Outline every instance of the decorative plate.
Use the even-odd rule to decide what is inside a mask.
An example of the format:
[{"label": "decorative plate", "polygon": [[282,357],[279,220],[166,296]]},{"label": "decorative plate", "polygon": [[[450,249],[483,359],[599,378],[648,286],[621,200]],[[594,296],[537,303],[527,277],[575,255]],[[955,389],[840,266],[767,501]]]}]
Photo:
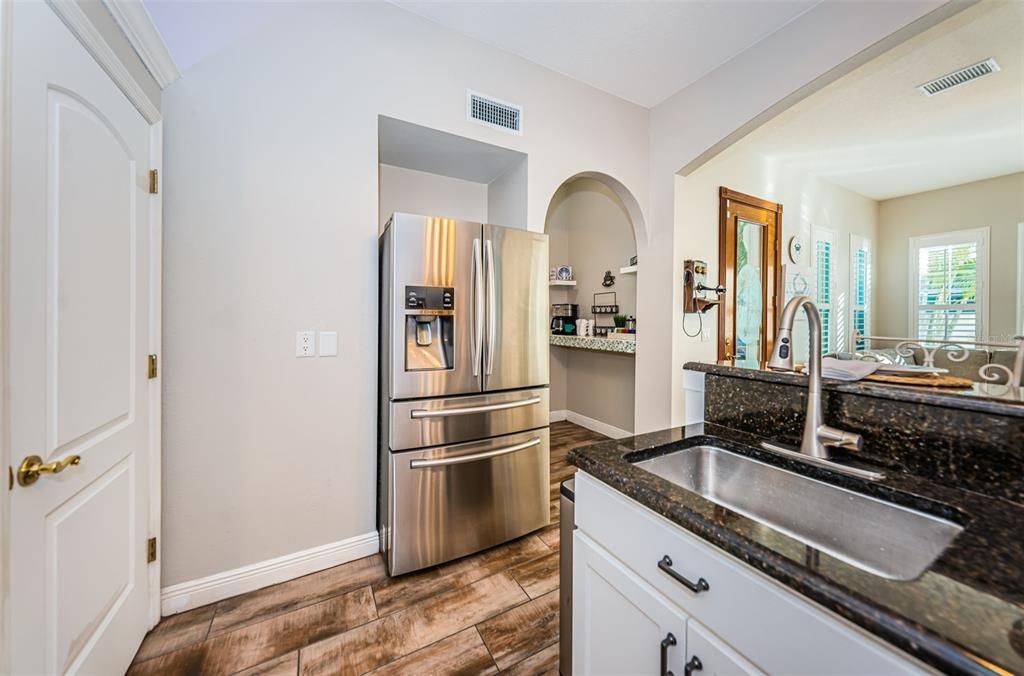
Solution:
[{"label": "decorative plate", "polygon": [[795,235],[790,238],[788,246],[788,255],[792,263],[799,264],[802,259],[805,246],[801,236]]},{"label": "decorative plate", "polygon": [[565,281],[571,281],[573,278],[572,267],[563,265],[557,268],[557,276],[558,280]]}]

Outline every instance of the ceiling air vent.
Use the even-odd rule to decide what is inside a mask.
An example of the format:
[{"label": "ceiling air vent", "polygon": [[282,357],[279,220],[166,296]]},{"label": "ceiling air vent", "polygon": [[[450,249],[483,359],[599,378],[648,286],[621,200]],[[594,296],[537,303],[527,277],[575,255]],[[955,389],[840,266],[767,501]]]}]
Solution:
[{"label": "ceiling air vent", "polygon": [[990,58],[984,61],[963,68],[920,85],[916,88],[928,96],[931,96],[1001,70],[995,60]]},{"label": "ceiling air vent", "polygon": [[467,91],[467,117],[471,120],[518,135],[522,135],[522,107],[511,104],[471,91]]}]

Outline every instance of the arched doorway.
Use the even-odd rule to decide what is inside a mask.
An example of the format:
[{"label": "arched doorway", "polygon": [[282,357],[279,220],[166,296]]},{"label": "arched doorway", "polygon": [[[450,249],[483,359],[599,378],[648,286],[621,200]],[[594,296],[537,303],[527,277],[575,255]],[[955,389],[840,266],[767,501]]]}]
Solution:
[{"label": "arched doorway", "polygon": [[579,317],[594,323],[595,337],[581,336],[578,323],[570,323],[570,335],[553,335],[551,341],[551,399],[552,421],[565,419],[614,438],[634,433],[636,332],[620,334],[635,327],[637,300],[637,240],[645,241],[646,234],[639,206],[632,194],[616,179],[598,172],[584,172],[571,177],[561,184],[550,200],[545,221],[545,231],[549,236],[549,262],[552,270],[568,266],[572,271],[572,280],[551,279],[550,296],[552,306],[576,306]]}]

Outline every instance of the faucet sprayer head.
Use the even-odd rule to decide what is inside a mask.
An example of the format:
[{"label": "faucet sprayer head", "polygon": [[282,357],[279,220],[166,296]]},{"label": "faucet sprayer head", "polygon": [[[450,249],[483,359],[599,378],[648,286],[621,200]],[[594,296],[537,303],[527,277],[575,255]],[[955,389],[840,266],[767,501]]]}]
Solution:
[{"label": "faucet sprayer head", "polygon": [[790,328],[780,327],[778,331],[772,353],[767,365],[769,369],[777,371],[794,371],[794,366],[791,333]]},{"label": "faucet sprayer head", "polygon": [[[790,299],[781,312],[779,319],[779,325],[772,353],[767,365],[769,369],[779,371],[794,371],[792,336],[792,330],[796,315],[800,309],[804,308],[808,315],[817,314],[817,310],[810,297],[803,295],[797,295]],[[820,319],[813,320],[820,323]]]}]

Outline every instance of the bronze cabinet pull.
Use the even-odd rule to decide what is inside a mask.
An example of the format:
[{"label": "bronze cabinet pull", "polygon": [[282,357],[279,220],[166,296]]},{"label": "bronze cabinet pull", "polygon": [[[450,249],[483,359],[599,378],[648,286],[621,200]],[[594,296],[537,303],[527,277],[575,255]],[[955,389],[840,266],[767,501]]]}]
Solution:
[{"label": "bronze cabinet pull", "polygon": [[672,559],[666,554],[658,563],[658,568],[693,592],[698,593],[709,590],[709,584],[702,576],[695,583],[680,574],[672,568]]},{"label": "bronze cabinet pull", "polygon": [[660,676],[674,676],[673,672],[668,669],[668,648],[677,645],[677,640],[673,634],[670,631],[661,642],[660,657]]}]

